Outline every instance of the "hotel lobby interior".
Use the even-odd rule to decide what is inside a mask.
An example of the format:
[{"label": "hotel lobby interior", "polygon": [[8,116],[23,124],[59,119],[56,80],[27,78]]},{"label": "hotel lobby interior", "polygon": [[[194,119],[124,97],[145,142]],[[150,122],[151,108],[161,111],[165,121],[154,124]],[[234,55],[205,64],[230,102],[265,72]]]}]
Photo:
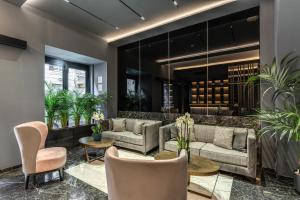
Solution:
[{"label": "hotel lobby interior", "polygon": [[300,62],[299,17],[300,1],[295,0],[93,0],[0,0],[0,200],[36,199],[75,200],[221,200],[300,199]]}]

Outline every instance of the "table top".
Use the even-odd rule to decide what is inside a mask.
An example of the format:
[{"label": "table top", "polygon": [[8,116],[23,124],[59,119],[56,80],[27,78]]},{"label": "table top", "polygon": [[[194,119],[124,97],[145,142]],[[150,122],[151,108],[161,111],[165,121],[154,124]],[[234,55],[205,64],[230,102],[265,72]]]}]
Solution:
[{"label": "table top", "polygon": [[111,146],[115,143],[115,140],[113,139],[106,138],[102,138],[102,140],[100,141],[94,141],[93,137],[84,137],[79,139],[79,143],[88,147],[99,148],[107,148]]},{"label": "table top", "polygon": [[[206,158],[200,156],[192,155],[191,156],[191,160],[189,164],[188,165],[188,171],[189,175],[200,176],[208,176],[213,175],[218,173],[220,169],[220,166],[216,163]],[[162,151],[153,157],[157,160],[163,160],[175,158],[177,157],[177,153],[169,151]]]}]

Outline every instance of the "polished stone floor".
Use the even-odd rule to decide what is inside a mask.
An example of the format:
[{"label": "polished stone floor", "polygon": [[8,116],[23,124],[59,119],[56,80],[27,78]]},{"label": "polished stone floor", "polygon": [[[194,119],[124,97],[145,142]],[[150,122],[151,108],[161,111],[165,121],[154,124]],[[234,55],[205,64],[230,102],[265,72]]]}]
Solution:
[{"label": "polished stone floor", "polygon": [[[37,178],[37,186],[34,186],[31,181],[30,188],[26,192],[24,189],[24,178],[20,168],[9,170],[10,171],[0,173],[0,199],[9,200],[28,199],[32,200],[33,199],[51,200],[78,199],[98,200],[107,199],[107,195],[87,184],[65,173],[65,177],[64,181],[60,182],[57,172],[44,175],[39,175]],[[257,186],[242,177],[234,175],[234,179],[232,188],[231,199],[236,200],[279,199],[286,200],[300,199],[300,195],[297,194],[292,187],[293,183],[291,179],[276,179],[272,173],[266,171],[265,176],[265,181],[264,186]],[[66,168],[77,165],[83,162],[82,149],[78,147],[68,152],[68,159]]]}]

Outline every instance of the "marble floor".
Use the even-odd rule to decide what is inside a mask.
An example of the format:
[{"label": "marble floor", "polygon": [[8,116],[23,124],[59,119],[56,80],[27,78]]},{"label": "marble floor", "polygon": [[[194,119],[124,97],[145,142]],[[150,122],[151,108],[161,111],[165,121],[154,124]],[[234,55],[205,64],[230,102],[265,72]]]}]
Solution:
[{"label": "marble floor", "polygon": [[[58,200],[71,199],[86,200],[84,199],[93,200],[106,200],[107,196],[106,194],[93,187],[66,173],[64,181],[60,182],[59,180],[58,173],[55,172],[51,174],[43,175],[39,175],[37,178],[37,186],[30,184],[30,188],[26,192],[24,189],[24,177],[19,167],[5,172],[0,172],[0,199],[2,200],[34,199],[49,200],[53,199]],[[230,199],[235,200],[279,199],[286,200],[300,199],[300,195],[296,193],[292,187],[293,183],[292,179],[276,179],[271,172],[265,172],[265,181],[264,186],[257,186],[240,176],[233,175],[234,177]],[[82,155],[83,155],[82,148],[77,147],[68,152],[68,159],[66,168],[72,167],[84,162]]]}]

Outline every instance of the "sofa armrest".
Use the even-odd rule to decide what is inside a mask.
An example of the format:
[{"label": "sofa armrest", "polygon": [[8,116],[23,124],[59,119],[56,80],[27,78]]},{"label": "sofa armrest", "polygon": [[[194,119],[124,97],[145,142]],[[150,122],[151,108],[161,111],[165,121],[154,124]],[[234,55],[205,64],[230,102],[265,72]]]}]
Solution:
[{"label": "sofa armrest", "polygon": [[256,177],[257,159],[257,143],[256,139],[255,130],[253,129],[248,129],[247,144],[247,152],[249,161],[248,162],[248,166],[249,172],[254,179]]},{"label": "sofa armrest", "polygon": [[171,139],[171,135],[170,128],[171,127],[175,124],[173,123],[171,124],[170,124],[163,126],[159,128],[159,151],[163,151],[164,149],[165,142]]},{"label": "sofa armrest", "polygon": [[162,122],[160,121],[158,121],[156,122],[143,125],[142,133],[143,135],[145,149],[145,153],[155,147],[158,146],[159,142],[158,143],[159,137],[159,127],[162,126]]}]

